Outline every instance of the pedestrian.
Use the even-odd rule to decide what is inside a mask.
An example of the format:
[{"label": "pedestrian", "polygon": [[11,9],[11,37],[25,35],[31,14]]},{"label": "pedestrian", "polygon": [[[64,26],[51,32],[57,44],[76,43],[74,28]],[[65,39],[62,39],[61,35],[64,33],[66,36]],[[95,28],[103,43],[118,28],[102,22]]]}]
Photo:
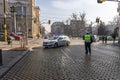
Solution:
[{"label": "pedestrian", "polygon": [[88,31],[83,37],[83,38],[85,45],[85,52],[87,55],[89,51],[89,54],[91,54],[91,44],[93,41],[92,42],[92,37]]},{"label": "pedestrian", "polygon": [[105,43],[106,45],[107,43],[107,36],[104,37]]},{"label": "pedestrian", "polygon": [[112,36],[113,40],[113,44],[115,44],[116,35],[115,37],[114,33]]},{"label": "pedestrian", "polygon": [[102,43],[104,44],[105,37],[103,35],[102,38]]}]

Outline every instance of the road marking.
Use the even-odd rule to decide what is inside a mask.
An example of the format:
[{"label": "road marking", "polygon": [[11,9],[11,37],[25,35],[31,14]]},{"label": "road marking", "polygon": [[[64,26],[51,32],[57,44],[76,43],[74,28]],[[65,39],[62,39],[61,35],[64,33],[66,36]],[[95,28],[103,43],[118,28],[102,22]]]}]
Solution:
[{"label": "road marking", "polygon": [[69,57],[63,49],[61,51],[65,56],[66,57],[72,61],[74,63],[75,63],[73,59]]}]

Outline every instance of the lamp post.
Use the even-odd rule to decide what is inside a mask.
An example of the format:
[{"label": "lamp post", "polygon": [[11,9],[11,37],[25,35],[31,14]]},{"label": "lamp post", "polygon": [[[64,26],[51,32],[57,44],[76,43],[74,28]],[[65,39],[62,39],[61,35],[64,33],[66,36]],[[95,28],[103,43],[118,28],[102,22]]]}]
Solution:
[{"label": "lamp post", "polygon": [[14,17],[14,33],[16,33],[16,6],[12,6],[11,9],[11,13],[13,13]]},{"label": "lamp post", "polygon": [[[120,20],[119,23],[118,28],[119,26],[118,33],[118,38],[119,36],[118,40],[118,44],[120,45]],[[120,17],[120,3],[119,1],[117,11],[119,14]]]},{"label": "lamp post", "polygon": [[4,41],[7,42],[7,33],[6,20],[6,9],[5,4],[6,6],[6,0],[3,0],[4,6]]},{"label": "lamp post", "polygon": [[28,20],[27,13],[27,2],[26,5],[26,9],[25,16],[26,20],[25,18],[26,28],[26,45],[28,45],[28,22],[27,18]]},{"label": "lamp post", "polygon": [[14,5],[14,22],[15,34],[16,32],[16,7]]}]

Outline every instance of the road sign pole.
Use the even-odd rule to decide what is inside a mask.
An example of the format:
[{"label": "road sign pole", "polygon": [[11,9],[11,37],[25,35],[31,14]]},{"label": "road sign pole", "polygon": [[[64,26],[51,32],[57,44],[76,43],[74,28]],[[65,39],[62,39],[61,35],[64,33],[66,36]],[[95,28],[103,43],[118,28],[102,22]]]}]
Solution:
[{"label": "road sign pole", "polygon": [[2,49],[0,49],[0,67],[2,64]]}]

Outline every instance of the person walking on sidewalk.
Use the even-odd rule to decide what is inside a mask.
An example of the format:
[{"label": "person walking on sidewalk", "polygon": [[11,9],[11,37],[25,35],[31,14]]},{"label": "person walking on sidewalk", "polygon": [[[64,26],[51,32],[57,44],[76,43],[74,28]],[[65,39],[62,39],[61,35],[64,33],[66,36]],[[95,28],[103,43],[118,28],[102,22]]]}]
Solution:
[{"label": "person walking on sidewalk", "polygon": [[105,41],[105,44],[107,44],[107,36],[104,37]]},{"label": "person walking on sidewalk", "polygon": [[93,41],[92,42],[92,37],[88,31],[83,37],[83,38],[85,45],[85,52],[87,55],[89,51],[89,54],[91,54],[91,44]]},{"label": "person walking on sidewalk", "polygon": [[113,44],[115,44],[116,35],[115,37],[114,33],[112,36],[113,40]]},{"label": "person walking on sidewalk", "polygon": [[102,42],[104,45],[105,38],[103,34],[102,38]]}]

